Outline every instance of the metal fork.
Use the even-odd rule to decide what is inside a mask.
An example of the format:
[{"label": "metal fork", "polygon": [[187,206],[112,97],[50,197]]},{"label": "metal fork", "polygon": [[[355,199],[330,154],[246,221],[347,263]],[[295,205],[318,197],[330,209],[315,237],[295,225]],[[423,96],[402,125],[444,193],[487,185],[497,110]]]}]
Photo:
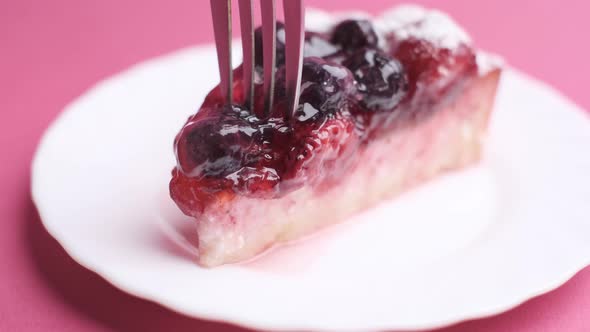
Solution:
[{"label": "metal fork", "polygon": [[[288,105],[287,117],[291,116],[298,105],[303,54],[304,28],[304,11],[302,0],[284,0],[285,31],[286,81],[286,94]],[[232,33],[232,0],[210,0],[221,82],[220,86],[222,95],[228,104],[233,103],[233,92],[232,51],[231,43]],[[268,116],[272,108],[275,84],[276,56],[276,0],[260,0],[262,24],[263,58],[263,69],[264,115]],[[253,110],[254,88],[254,53],[255,47],[253,5],[253,0],[238,0],[239,4],[243,59],[244,87],[246,106],[254,112],[259,113]]]}]

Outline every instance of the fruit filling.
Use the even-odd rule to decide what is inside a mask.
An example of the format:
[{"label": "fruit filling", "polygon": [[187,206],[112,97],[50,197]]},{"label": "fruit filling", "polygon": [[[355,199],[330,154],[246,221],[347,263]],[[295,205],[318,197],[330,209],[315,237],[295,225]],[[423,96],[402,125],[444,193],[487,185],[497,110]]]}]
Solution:
[{"label": "fruit filling", "polygon": [[477,77],[476,57],[472,48],[464,43],[452,48],[442,47],[428,40],[411,37],[400,38],[397,33],[379,34],[369,20],[344,20],[327,33],[306,32],[300,101],[294,113],[286,108],[284,62],[284,26],[277,24],[277,62],[275,102],[269,116],[260,115],[263,108],[262,87],[262,41],[260,28],[256,31],[255,82],[254,110],[244,107],[243,80],[241,66],[234,71],[234,105],[225,105],[218,86],[207,96],[199,112],[190,118],[175,140],[177,163],[170,186],[172,197],[185,214],[198,217],[209,203],[229,201],[238,195],[256,198],[270,199],[279,198],[306,185],[313,186],[319,191],[328,189],[345,177],[359,163],[364,163],[357,156],[360,149],[389,132],[413,126],[449,104],[467,83]]}]

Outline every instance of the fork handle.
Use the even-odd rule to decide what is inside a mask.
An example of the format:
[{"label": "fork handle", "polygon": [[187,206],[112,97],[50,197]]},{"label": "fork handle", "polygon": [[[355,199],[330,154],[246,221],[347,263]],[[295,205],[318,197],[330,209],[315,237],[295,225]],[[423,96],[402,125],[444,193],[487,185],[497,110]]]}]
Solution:
[{"label": "fork handle", "polygon": [[232,23],[231,0],[210,0],[214,32],[216,42],[220,79],[221,96],[225,99],[227,104],[231,104],[233,101],[233,83],[232,60],[232,49],[231,45],[232,35]]}]

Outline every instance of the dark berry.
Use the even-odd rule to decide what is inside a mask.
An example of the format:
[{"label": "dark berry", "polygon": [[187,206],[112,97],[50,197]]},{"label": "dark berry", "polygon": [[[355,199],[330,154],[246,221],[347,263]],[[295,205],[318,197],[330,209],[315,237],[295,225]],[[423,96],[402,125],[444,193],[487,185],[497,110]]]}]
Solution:
[{"label": "dark berry", "polygon": [[342,66],[325,60],[320,58],[311,57],[304,59],[302,74],[302,81],[299,107],[295,114],[295,118],[300,121],[316,120],[320,117],[340,111],[350,95],[354,90],[354,80],[349,70]]},{"label": "dark berry", "polygon": [[400,63],[383,52],[373,49],[360,49],[353,54],[347,59],[343,63],[353,74],[357,83],[357,88],[362,97],[362,101],[365,107],[372,111],[391,110],[400,102],[407,92],[408,84],[404,69]]},{"label": "dark berry", "polygon": [[[285,30],[283,22],[277,22],[276,27],[276,67],[285,66]],[[258,27],[255,31],[255,62],[256,66],[263,67],[263,40],[262,27]]]},{"label": "dark berry", "polygon": [[178,162],[181,170],[186,174],[194,178],[223,178],[241,170],[245,167],[258,167],[274,157],[268,143],[278,138],[274,137],[286,132],[282,128],[283,124],[280,120],[274,121],[262,121],[245,109],[237,106],[224,106],[223,108],[204,113],[207,116],[197,116],[188,122],[176,139],[176,150]]},{"label": "dark berry", "polygon": [[367,20],[345,20],[335,27],[331,40],[332,43],[342,46],[345,50],[353,50],[365,47],[377,47],[378,43],[378,37],[371,22]]}]

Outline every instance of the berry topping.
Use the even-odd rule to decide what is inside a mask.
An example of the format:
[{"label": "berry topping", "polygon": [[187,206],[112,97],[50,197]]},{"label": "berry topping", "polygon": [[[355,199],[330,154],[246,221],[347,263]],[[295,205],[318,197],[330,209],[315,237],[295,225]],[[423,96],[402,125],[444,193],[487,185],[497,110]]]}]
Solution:
[{"label": "berry topping", "polygon": [[407,91],[407,80],[402,65],[397,61],[381,51],[366,48],[360,49],[351,55],[343,64],[352,71],[357,82],[357,86],[358,90],[362,96],[362,102],[367,109],[373,111],[391,110],[398,104],[405,95]]},{"label": "berry topping", "polygon": [[[211,106],[204,106],[198,114],[191,118],[177,137],[175,143],[178,166],[178,171],[175,176],[190,179],[204,188],[204,193],[199,187],[190,195],[197,195],[202,200],[209,199],[212,194],[221,191],[251,196],[272,198],[298,188],[305,182],[325,179],[326,168],[340,156],[352,156],[358,142],[358,136],[354,131],[355,125],[344,103],[336,104],[335,94],[342,100],[346,100],[345,85],[352,86],[352,76],[344,67],[338,68],[348,74],[348,78],[323,76],[329,84],[324,87],[310,85],[307,95],[309,100],[314,106],[306,102],[292,122],[279,118],[260,119],[241,106],[219,106],[212,97]],[[332,69],[318,68],[331,65],[320,59],[306,60],[306,71],[319,75]],[[346,169],[343,165],[350,164],[350,160],[343,158],[340,169]],[[177,179],[179,184],[187,181]],[[306,114],[313,109],[314,113]]]},{"label": "berry topping", "polygon": [[342,46],[345,50],[353,50],[365,47],[377,47],[378,43],[378,37],[371,22],[367,20],[345,20],[336,26],[331,39],[332,43]]},{"label": "berry topping", "polygon": [[345,108],[338,112],[314,122],[299,122],[294,125],[294,141],[288,157],[291,164],[288,176],[291,181],[290,186],[297,187],[306,183],[313,184],[319,181],[325,184],[331,181],[339,181],[348,172],[355,161],[354,154],[360,142],[360,138],[355,129],[355,123],[349,112]]},{"label": "berry topping", "polygon": [[[454,96],[450,88],[461,88],[461,82],[478,75],[473,50],[465,45],[453,50],[438,47],[429,41],[410,38],[401,40],[394,35],[388,36],[388,50],[379,49],[378,38],[370,22],[362,20],[346,20],[339,24],[330,35],[310,32],[306,33],[299,106],[294,113],[288,108],[285,93],[285,32],[283,23],[277,23],[277,66],[275,100],[270,116],[264,118],[256,116],[264,105],[261,80],[255,80],[254,111],[236,105],[226,106],[218,86],[207,96],[199,112],[191,117],[177,137],[175,143],[178,165],[174,170],[170,187],[172,197],[187,215],[198,216],[210,203],[233,199],[236,195],[266,198],[276,198],[307,185],[319,184],[318,189],[327,188],[347,175],[358,161],[358,149],[371,140],[401,125],[418,121],[437,111],[435,106],[445,102],[444,96]],[[234,103],[239,104],[244,101],[242,68],[234,71]],[[255,60],[258,74],[262,68],[262,33],[260,27],[255,31],[256,47]]]},{"label": "berry topping", "polygon": [[268,144],[277,138],[277,136],[288,135],[289,130],[279,118],[263,122],[246,110],[238,106],[223,106],[222,108],[207,112],[205,117],[200,117],[189,122],[177,137],[176,146],[179,166],[184,173],[194,178],[211,177],[226,177],[247,167],[252,167],[264,166],[276,156]]},{"label": "berry topping", "polygon": [[329,62],[321,58],[312,57],[304,59],[302,74],[302,82],[300,98],[300,106],[295,114],[295,118],[300,121],[316,120],[320,117],[341,111],[349,96],[354,90],[354,80],[349,70],[338,64]]},{"label": "berry topping", "polygon": [[433,44],[424,40],[410,39],[397,44],[392,42],[393,47],[392,54],[404,65],[410,84],[410,93],[415,92],[419,85],[431,91],[441,91],[456,79],[462,77],[467,74],[475,72],[477,68],[475,56],[471,48],[463,45],[455,50],[451,50],[444,48],[438,48]]}]

